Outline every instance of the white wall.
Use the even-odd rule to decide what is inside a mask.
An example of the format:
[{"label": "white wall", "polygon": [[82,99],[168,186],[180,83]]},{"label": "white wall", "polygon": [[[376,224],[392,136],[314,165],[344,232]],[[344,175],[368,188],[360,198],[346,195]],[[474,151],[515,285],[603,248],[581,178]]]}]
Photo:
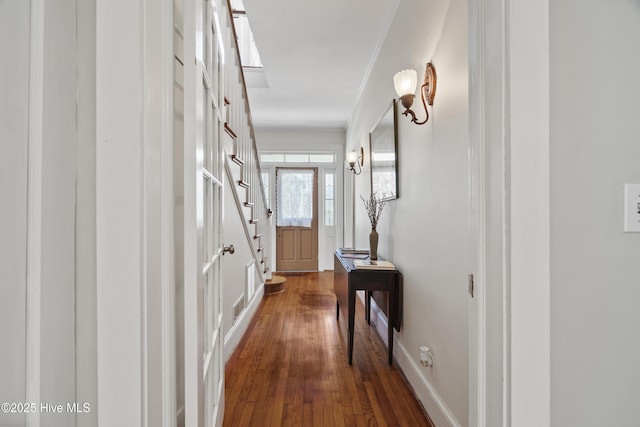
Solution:
[{"label": "white wall", "polygon": [[255,128],[258,151],[269,150],[282,150],[303,151],[308,148],[314,151],[329,151],[334,148],[344,145],[345,132],[343,129],[301,128],[279,129],[281,128]]},{"label": "white wall", "polygon": [[[77,129],[78,141],[76,155],[77,160],[76,185],[76,366],[76,401],[96,405],[97,399],[97,360],[96,279],[96,146],[95,142],[96,128],[96,90],[95,86],[96,66],[95,38],[96,8],[95,1],[77,1],[77,40],[78,52],[77,75],[78,82],[77,101]],[[97,425],[98,411],[95,410],[77,417],[77,427],[91,427]]]},{"label": "white wall", "polygon": [[[3,387],[4,401],[18,403],[21,395],[24,402],[55,402],[64,404],[76,401],[76,287],[80,285],[76,276],[76,209],[78,205],[76,182],[78,138],[76,124],[77,93],[76,0],[64,0],[53,5],[37,2],[2,2],[2,40],[11,41],[12,45],[2,45],[2,56],[10,60],[11,67],[2,74],[3,94],[2,116],[9,120],[0,127],[3,131],[2,141],[3,173],[2,197],[8,206],[1,221],[10,239],[3,239],[2,260],[9,264],[3,267],[2,287],[7,289],[2,323],[12,329],[7,335],[10,343],[0,357],[0,366],[13,372],[6,376],[9,387]],[[76,415],[66,411],[61,414],[46,413],[37,406],[35,413],[28,416],[30,422],[60,427],[75,424]],[[24,421],[19,418],[0,414],[0,422],[18,426]]]},{"label": "white wall", "polygon": [[[40,342],[40,398],[44,401],[55,399],[65,402],[73,402],[75,398],[75,301],[76,170],[77,166],[76,153],[77,136],[76,131],[76,118],[77,84],[76,75],[77,63],[76,50],[67,47],[76,45],[76,0],[64,0],[53,5],[45,3],[44,40],[44,76],[42,138],[41,231]],[[69,425],[75,418],[74,414],[53,415],[41,414],[42,421],[47,424],[59,426]]]},{"label": "white wall", "polygon": [[638,116],[640,61],[637,44],[640,37],[640,3],[636,1],[611,2],[563,0],[550,3],[551,151],[551,426],[569,426],[638,425],[640,417],[638,398],[640,394],[640,311],[637,306],[640,299],[640,234],[623,233],[623,183],[640,183],[640,123]]},{"label": "white wall", "polygon": [[[0,55],[4,58],[12,58],[12,66],[2,66],[0,71],[0,198],[2,205],[0,209],[0,284],[0,333],[4,341],[0,348],[0,402],[20,402],[26,399],[26,324],[27,196],[29,87],[29,3],[19,0],[0,2]],[[24,423],[24,415],[0,413],[0,425],[19,425]]]},{"label": "white wall", "polygon": [[[264,189],[270,192],[271,208],[275,213],[275,166],[284,166],[319,167],[319,190],[318,195],[319,205],[318,256],[319,270],[333,270],[333,253],[337,247],[343,246],[343,235],[344,231],[342,208],[342,184],[345,171],[344,166],[344,157],[345,131],[341,129],[288,129],[262,128],[256,130],[256,144],[259,152],[273,151],[278,152],[333,152],[337,155],[335,164],[288,164],[278,165],[265,163],[261,165],[263,172],[270,172],[270,189]],[[335,170],[335,187],[337,192],[334,197],[336,202],[335,227],[326,228],[322,219],[322,215],[324,205],[323,192],[323,172],[328,169]],[[275,230],[272,230],[272,246],[271,250],[272,258],[270,268],[275,272],[276,243]]]},{"label": "white wall", "polygon": [[142,324],[143,236],[143,178],[142,67],[141,2],[97,2],[96,41],[96,238],[97,327],[98,425],[142,425]]},{"label": "white wall", "polygon": [[[347,151],[363,146],[368,151],[368,133],[395,94],[392,81],[395,72],[408,68],[415,68],[422,79],[426,62],[433,61],[438,77],[437,93],[429,122],[422,126],[413,125],[403,116],[399,116],[399,199],[388,203],[382,215],[378,230],[380,237],[379,253],[393,261],[400,269],[404,278],[403,327],[397,335],[399,346],[396,351],[406,351],[409,359],[403,370],[418,370],[416,375],[408,375],[428,411],[437,425],[467,425],[468,414],[468,330],[466,278],[470,267],[469,253],[468,116],[467,3],[462,0],[454,0],[435,5],[418,0],[401,2],[349,125],[347,133]],[[369,167],[356,179],[356,247],[367,247],[370,226],[359,197],[370,193]],[[435,378],[425,368],[416,368],[421,344],[431,346],[436,358]],[[419,98],[413,106],[420,120],[424,117]],[[430,388],[434,393],[421,395],[420,390]]]}]

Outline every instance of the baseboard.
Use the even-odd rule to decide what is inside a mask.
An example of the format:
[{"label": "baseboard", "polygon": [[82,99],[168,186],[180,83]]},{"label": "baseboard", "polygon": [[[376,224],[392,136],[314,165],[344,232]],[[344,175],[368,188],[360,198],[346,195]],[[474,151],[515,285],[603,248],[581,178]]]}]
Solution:
[{"label": "baseboard", "polygon": [[[397,365],[409,383],[417,398],[421,403],[436,427],[462,427],[437,391],[435,387],[424,373],[425,369],[415,360],[397,338],[394,332],[394,356]],[[387,327],[388,323],[384,314],[372,298],[371,303],[371,322],[377,332],[387,345]]]},{"label": "baseboard", "polygon": [[241,313],[236,322],[225,336],[224,343],[224,362],[226,364],[238,345],[241,339],[247,330],[249,325],[255,314],[264,294],[264,284],[261,284],[255,291],[252,299],[247,307]]}]

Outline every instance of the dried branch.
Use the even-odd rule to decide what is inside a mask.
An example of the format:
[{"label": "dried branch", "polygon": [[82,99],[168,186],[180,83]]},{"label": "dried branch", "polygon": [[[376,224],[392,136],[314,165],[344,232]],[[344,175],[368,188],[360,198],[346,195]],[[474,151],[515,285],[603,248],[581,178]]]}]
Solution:
[{"label": "dried branch", "polygon": [[371,193],[368,199],[363,198],[365,197],[360,196],[363,202],[369,218],[371,223],[372,229],[376,228],[383,209],[385,205],[384,195],[379,196],[375,193]]}]

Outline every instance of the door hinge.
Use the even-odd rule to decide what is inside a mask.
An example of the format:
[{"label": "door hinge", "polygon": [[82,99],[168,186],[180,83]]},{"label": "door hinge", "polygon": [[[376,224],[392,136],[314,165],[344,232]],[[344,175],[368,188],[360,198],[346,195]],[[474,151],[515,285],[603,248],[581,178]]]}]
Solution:
[{"label": "door hinge", "polygon": [[473,274],[469,274],[468,277],[468,291],[471,297],[473,298],[474,296],[474,276]]}]

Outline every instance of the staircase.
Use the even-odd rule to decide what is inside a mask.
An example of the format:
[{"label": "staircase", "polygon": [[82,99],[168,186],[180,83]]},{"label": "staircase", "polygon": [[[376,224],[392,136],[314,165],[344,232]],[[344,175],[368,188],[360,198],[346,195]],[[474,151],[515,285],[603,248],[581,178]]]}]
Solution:
[{"label": "staircase", "polygon": [[268,261],[271,249],[271,210],[267,204],[266,192],[262,181],[261,170],[249,105],[245,81],[237,46],[233,19],[229,16],[226,29],[231,33],[223,39],[230,41],[231,46],[225,46],[224,113],[223,152],[226,177],[229,181],[238,212],[241,217],[247,240],[250,245],[262,284],[271,277]]}]

